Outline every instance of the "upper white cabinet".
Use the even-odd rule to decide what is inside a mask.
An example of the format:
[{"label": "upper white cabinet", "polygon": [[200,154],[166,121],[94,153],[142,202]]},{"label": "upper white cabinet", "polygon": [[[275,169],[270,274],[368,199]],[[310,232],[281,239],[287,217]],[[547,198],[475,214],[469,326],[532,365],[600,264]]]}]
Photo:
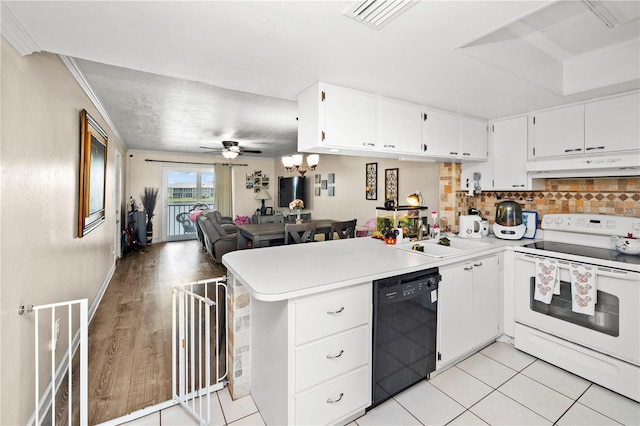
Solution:
[{"label": "upper white cabinet", "polygon": [[532,113],[533,131],[532,155],[535,159],[546,158],[562,158],[568,155],[597,154],[605,154],[636,150],[640,150],[640,93],[634,93],[591,102]]},{"label": "upper white cabinet", "polygon": [[377,145],[380,150],[392,152],[418,154],[422,154],[423,123],[421,106],[391,99],[382,98],[378,100],[377,129],[378,139]]},{"label": "upper white cabinet", "polygon": [[469,160],[486,160],[486,121],[463,118],[455,114],[427,109],[423,106],[354,90],[321,82],[317,82],[298,95],[298,147],[300,151],[393,158],[400,157],[419,160],[430,158],[452,161]]},{"label": "upper white cabinet", "polygon": [[460,154],[462,158],[477,160],[487,160],[488,156],[488,126],[486,121],[482,120],[460,117]]},{"label": "upper white cabinet", "polygon": [[367,93],[322,83],[316,83],[299,94],[298,100],[299,106],[299,129],[298,146],[302,151],[318,147],[326,147],[328,153],[330,148],[341,148],[363,150],[376,150],[376,97]]},{"label": "upper white cabinet", "polygon": [[459,138],[460,122],[460,117],[452,114],[435,111],[424,110],[425,134],[425,143],[424,152],[426,156],[447,157],[459,157],[460,153],[460,142]]},{"label": "upper white cabinet", "polygon": [[533,155],[537,158],[561,156],[584,153],[584,105],[577,105],[570,107],[557,109],[536,113],[533,117],[533,132],[534,138]]},{"label": "upper white cabinet", "polygon": [[615,152],[640,149],[640,93],[634,93],[629,95],[593,102],[585,104],[585,137],[584,144],[586,153],[598,153]]},{"label": "upper white cabinet", "polygon": [[493,190],[501,190],[529,189],[526,168],[527,155],[528,125],[528,119],[526,115],[509,119],[495,121],[492,126],[493,148]]}]

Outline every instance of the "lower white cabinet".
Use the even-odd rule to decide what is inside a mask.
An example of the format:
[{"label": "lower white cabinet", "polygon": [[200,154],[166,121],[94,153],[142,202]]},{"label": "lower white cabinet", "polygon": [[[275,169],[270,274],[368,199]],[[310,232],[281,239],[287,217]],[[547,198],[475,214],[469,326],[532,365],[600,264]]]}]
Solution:
[{"label": "lower white cabinet", "polygon": [[501,332],[500,328],[501,310],[500,290],[502,282],[500,254],[440,268],[442,279],[439,285],[437,356],[437,369],[447,365],[461,356],[499,336]]},{"label": "lower white cabinet", "polygon": [[371,354],[372,282],[311,296],[279,302],[264,302],[252,299],[251,338],[251,393],[266,423],[295,425],[347,423],[371,404]]}]

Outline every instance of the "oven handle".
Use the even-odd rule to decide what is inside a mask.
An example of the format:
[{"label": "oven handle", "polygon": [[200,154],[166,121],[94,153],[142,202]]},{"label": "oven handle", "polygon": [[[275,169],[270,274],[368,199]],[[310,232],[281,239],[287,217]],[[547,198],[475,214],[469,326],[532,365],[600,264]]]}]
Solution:
[{"label": "oven handle", "polygon": [[[640,279],[640,273],[601,266],[598,266],[597,273],[598,276],[605,276],[620,279],[634,281],[638,282]],[[534,263],[535,258],[546,258],[543,256],[537,256],[529,254],[516,253],[516,259],[518,259]],[[573,262],[557,259],[562,268],[569,269],[570,263],[583,264],[586,264],[582,262]]]}]

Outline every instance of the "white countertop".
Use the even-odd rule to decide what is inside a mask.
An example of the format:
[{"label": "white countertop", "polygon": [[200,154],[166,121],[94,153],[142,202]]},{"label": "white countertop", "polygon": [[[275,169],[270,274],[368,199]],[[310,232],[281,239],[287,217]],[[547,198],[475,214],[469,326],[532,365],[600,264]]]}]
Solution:
[{"label": "white countertop", "polygon": [[534,240],[504,240],[489,236],[476,241],[489,242],[491,246],[443,258],[434,258],[419,253],[402,250],[386,245],[383,241],[366,237],[235,251],[224,255],[222,261],[229,273],[235,276],[250,292],[255,299],[266,301],[278,301],[313,294],[392,276],[465,261],[472,258],[501,252],[505,248],[529,243]]}]

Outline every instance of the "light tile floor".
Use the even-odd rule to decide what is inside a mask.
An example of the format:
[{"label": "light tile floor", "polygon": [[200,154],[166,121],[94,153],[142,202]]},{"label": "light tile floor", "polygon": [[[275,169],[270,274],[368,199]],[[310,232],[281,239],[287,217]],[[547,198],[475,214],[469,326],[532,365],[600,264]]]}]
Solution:
[{"label": "light tile floor", "polygon": [[[509,344],[496,342],[428,381],[422,381],[370,411],[353,422],[348,426],[389,425],[620,425],[640,425],[640,404],[519,351]],[[227,389],[216,392],[211,413],[211,425],[265,425],[250,395],[232,402]],[[196,421],[179,406],[174,406],[130,423],[132,425],[196,425]]]}]

